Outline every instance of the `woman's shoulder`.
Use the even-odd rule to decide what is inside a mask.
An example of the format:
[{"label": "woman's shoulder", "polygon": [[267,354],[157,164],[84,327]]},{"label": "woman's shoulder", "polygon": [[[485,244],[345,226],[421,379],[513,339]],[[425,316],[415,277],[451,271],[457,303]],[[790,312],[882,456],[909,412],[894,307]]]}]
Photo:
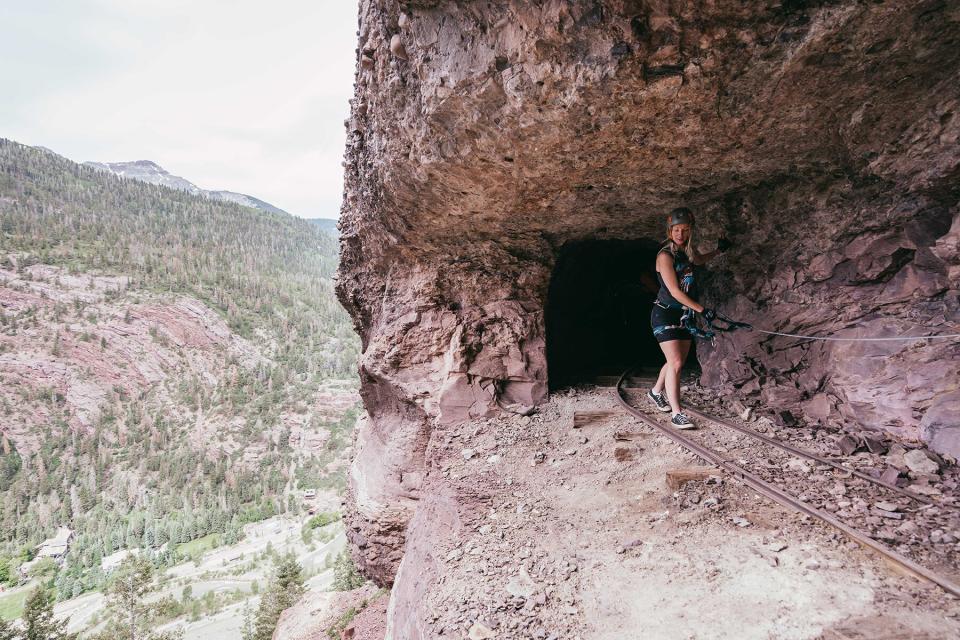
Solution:
[{"label": "woman's shoulder", "polygon": [[672,251],[671,247],[662,247],[658,252],[656,259],[657,264],[673,264],[676,258]]}]

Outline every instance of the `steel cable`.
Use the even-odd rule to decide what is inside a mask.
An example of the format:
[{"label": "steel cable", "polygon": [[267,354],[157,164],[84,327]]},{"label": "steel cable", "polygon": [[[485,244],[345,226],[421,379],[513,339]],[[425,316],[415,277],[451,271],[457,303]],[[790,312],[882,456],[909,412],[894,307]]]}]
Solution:
[{"label": "steel cable", "polygon": [[753,327],[753,330],[770,335],[810,340],[829,341],[867,342],[882,341],[905,341],[935,339],[960,339],[960,334],[948,334],[925,336],[907,336],[885,337],[867,337],[863,338],[849,337],[836,337],[810,336],[770,331]]}]

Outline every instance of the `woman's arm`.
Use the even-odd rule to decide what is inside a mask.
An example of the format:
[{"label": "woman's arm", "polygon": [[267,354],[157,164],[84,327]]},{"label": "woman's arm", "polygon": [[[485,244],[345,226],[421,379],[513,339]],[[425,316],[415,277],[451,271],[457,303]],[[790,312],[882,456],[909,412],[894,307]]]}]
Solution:
[{"label": "woman's arm", "polygon": [[673,259],[668,253],[662,252],[657,256],[657,270],[660,274],[668,290],[675,300],[699,313],[703,313],[704,307],[681,290],[676,275],[674,268]]}]

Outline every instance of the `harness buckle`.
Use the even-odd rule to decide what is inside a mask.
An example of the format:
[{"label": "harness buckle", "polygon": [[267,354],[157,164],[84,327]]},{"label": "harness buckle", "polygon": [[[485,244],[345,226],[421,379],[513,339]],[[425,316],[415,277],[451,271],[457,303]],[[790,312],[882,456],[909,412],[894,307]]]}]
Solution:
[{"label": "harness buckle", "polygon": [[[741,328],[746,329],[753,329],[752,324],[736,321],[717,312],[713,321],[704,319],[705,329],[700,329],[697,323],[696,314],[686,307],[685,312],[681,319],[681,324],[695,337],[714,342],[716,337],[716,332],[731,332]],[[726,325],[725,327],[714,323],[722,323]]]}]

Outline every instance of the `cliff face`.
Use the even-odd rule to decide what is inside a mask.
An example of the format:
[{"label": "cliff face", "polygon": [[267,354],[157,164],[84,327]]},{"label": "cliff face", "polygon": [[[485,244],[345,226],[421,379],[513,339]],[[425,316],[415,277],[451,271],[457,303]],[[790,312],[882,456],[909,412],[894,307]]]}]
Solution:
[{"label": "cliff face", "polygon": [[[728,314],[767,329],[792,333],[862,337],[956,333],[960,274],[960,145],[960,11],[949,2],[712,2],[688,3],[613,1],[456,3],[361,1],[356,87],[349,126],[338,292],[363,339],[362,393],[369,418],[360,428],[352,481],[352,537],[365,573],[382,583],[391,582],[402,555],[403,532],[430,473],[425,451],[436,426],[506,412],[527,412],[546,398],[553,268],[577,241],[655,243],[662,237],[665,211],[687,205],[698,214],[696,242],[705,250],[726,234],[735,248],[711,264],[703,299]],[[954,455],[960,454],[960,342],[810,342],[750,332],[697,346],[705,384],[822,426],[882,430]],[[637,279],[653,265],[636,264]],[[590,297],[589,287],[566,295]]]},{"label": "cliff face", "polygon": [[[215,394],[232,380],[273,363],[267,349],[234,333],[214,310],[190,296],[167,296],[131,291],[129,277],[76,273],[54,266],[36,264],[24,267],[0,268],[0,383],[0,438],[28,458],[38,453],[51,431],[59,437],[62,431],[90,438],[127,411],[124,401],[135,397],[142,402],[141,412],[158,411],[170,422],[182,420],[193,427],[181,436],[212,461],[224,455],[238,455],[236,469],[258,469],[274,443],[287,431],[293,447],[306,455],[321,456],[330,436],[329,430],[311,428],[312,417],[333,423],[358,402],[355,391],[333,382],[320,388],[303,407],[305,412],[281,411],[276,425],[252,437],[242,432],[243,418],[204,401],[191,399]],[[121,442],[135,438],[136,421],[131,420],[114,435]],[[2,256],[13,263],[18,256]]]}]

